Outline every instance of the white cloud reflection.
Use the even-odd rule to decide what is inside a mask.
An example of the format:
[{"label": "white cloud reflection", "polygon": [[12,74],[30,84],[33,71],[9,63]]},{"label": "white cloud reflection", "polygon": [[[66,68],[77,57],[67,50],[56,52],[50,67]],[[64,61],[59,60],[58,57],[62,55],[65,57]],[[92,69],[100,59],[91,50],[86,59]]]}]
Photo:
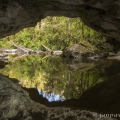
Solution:
[{"label": "white cloud reflection", "polygon": [[48,99],[49,102],[56,101],[64,101],[65,99],[65,97],[63,96],[61,96],[57,94],[51,93],[43,92],[40,90],[38,90],[39,94],[43,96],[43,97]]}]

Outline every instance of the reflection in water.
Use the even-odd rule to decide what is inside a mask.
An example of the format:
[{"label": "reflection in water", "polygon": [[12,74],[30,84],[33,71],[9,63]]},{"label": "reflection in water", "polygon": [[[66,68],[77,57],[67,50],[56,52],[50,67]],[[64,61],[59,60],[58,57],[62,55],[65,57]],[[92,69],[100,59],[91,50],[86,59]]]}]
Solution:
[{"label": "reflection in water", "polygon": [[65,99],[65,97],[64,96],[60,97],[60,95],[52,93],[47,94],[46,92],[41,92],[43,91],[38,90],[39,94],[40,95],[44,96],[42,97],[48,99],[49,102],[56,101],[64,101]]},{"label": "reflection in water", "polygon": [[74,98],[80,98],[81,95],[88,89],[92,88],[96,84],[106,80],[110,77],[120,72],[120,62],[118,61],[109,60],[93,61],[82,61],[65,59],[55,56],[45,58],[44,60],[42,56],[27,56],[24,58],[22,58],[15,61],[10,62],[5,68],[0,70],[0,72],[12,78],[16,78],[19,80],[23,87],[30,88],[37,88],[40,95],[41,95],[45,98],[47,98],[49,102],[56,101],[61,101]]}]

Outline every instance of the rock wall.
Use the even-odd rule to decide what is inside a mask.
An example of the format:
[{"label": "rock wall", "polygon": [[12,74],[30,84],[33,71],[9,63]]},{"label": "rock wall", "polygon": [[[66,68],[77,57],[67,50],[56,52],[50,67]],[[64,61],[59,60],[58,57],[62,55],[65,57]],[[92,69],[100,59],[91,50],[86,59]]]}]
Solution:
[{"label": "rock wall", "polygon": [[47,16],[59,16],[76,17],[80,17],[85,23],[85,24],[98,31],[111,36],[115,38],[120,39],[120,1],[118,0],[70,0],[1,0],[0,3],[0,37],[4,37],[15,33],[26,27],[33,26],[35,26],[37,22],[46,17]]},{"label": "rock wall", "polygon": [[[24,90],[21,87],[21,86],[16,83],[12,81],[8,78],[0,74],[0,120],[83,120],[81,119],[90,120],[104,120],[104,118],[100,118],[100,115],[94,112],[84,111],[77,110],[73,110],[69,108],[59,107],[50,108],[43,105],[35,102],[33,101],[29,98],[29,94]],[[109,118],[105,120],[113,120],[115,119]]]}]

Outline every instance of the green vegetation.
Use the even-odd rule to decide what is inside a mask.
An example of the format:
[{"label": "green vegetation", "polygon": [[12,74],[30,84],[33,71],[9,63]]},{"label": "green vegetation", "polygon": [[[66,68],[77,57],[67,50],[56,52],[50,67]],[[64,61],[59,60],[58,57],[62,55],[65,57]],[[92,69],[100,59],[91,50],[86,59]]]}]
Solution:
[{"label": "green vegetation", "polygon": [[38,24],[34,27],[32,27],[24,29],[18,33],[14,35],[1,39],[0,43],[0,47],[10,47],[10,43],[13,42],[14,42],[17,44],[22,45],[25,47],[30,48],[36,50],[44,50],[44,49],[41,44],[43,44],[47,46],[49,48],[53,50],[63,50],[72,45],[76,43],[78,43],[82,41],[87,41],[87,43],[91,43],[94,46],[100,50],[109,51],[113,48],[107,44],[106,46],[106,36],[103,35],[93,30],[85,25],[84,24],[80,19],[81,18],[74,18],[56,17],[48,17],[37,23]]},{"label": "green vegetation", "polygon": [[[76,98],[81,95],[84,91],[97,83],[107,79],[112,73],[113,68],[116,74],[119,70],[118,63],[113,67],[109,67],[112,62],[110,61],[94,61],[94,63],[89,61],[85,61],[81,62],[77,61],[76,62],[70,61],[66,58],[66,60],[57,56],[48,57],[38,56],[29,56],[16,60],[12,60],[4,69],[0,69],[0,72],[10,77],[18,79],[23,86],[29,88],[34,87],[42,91],[49,93],[53,93],[58,94],[65,97],[66,99],[71,98]],[[83,51],[87,53],[87,51],[93,53],[93,51],[98,51],[103,53],[110,51],[114,49],[117,51],[120,45],[116,42],[112,43],[112,38],[111,40],[112,46],[105,41],[109,38],[95,31],[88,27],[78,18],[53,17],[48,17],[38,22],[36,26],[24,29],[18,33],[0,40],[0,48],[12,48],[11,43],[13,42],[18,45],[21,45],[28,48],[35,50],[43,50],[45,49],[42,44],[53,50],[65,50],[71,48],[71,46],[76,44],[79,45],[77,51]],[[117,49],[113,47],[113,45],[117,46]],[[117,70],[116,68],[117,65]]]},{"label": "green vegetation", "polygon": [[[16,60],[9,63],[4,69],[0,69],[0,72],[10,77],[11,78],[15,78],[19,80],[21,85],[29,88],[34,87],[38,89],[47,93],[53,93],[58,94],[62,96],[65,96],[65,98],[76,98],[80,96],[85,90],[102,81],[106,79],[110,76],[113,69],[115,69],[114,75],[115,74],[119,73],[120,67],[117,68],[119,69],[114,68],[120,64],[119,62],[115,62],[115,63],[112,67],[112,61],[98,61],[94,62],[86,61],[81,62],[75,61],[69,61],[69,59],[63,59],[59,57],[55,56],[48,57],[38,56],[27,56],[27,57]],[[108,69],[111,68],[110,70]]]}]

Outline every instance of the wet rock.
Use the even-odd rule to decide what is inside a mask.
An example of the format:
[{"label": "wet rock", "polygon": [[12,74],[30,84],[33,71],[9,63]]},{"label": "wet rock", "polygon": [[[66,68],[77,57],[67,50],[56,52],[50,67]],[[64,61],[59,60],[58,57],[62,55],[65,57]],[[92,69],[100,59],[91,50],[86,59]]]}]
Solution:
[{"label": "wet rock", "polygon": [[[54,107],[50,108],[38,103],[37,103],[30,99],[29,95],[26,91],[21,88],[21,86],[15,83],[8,78],[0,74],[0,119],[3,120],[56,120],[54,119],[63,120],[83,120],[81,119],[90,120],[104,120],[104,118],[100,118],[100,115],[94,112],[85,111],[77,110],[73,110],[69,108],[61,107]],[[108,120],[113,120],[112,118],[108,118]]]},{"label": "wet rock", "polygon": [[110,52],[109,53],[109,54],[107,58],[108,59],[115,59],[120,60],[120,51],[116,52],[118,53]]},{"label": "wet rock", "polygon": [[109,57],[113,57],[117,55],[113,52],[109,52]]},{"label": "wet rock", "polygon": [[98,84],[97,84],[86,91],[84,93],[80,98],[80,100],[83,106],[90,109],[90,108],[98,111],[104,113],[109,113],[114,114],[118,113],[119,115],[120,111],[120,86],[119,88],[120,84],[120,79],[119,81],[120,74],[115,74],[117,75],[112,76],[107,80]]},{"label": "wet rock", "polygon": [[96,46],[91,45],[89,42],[85,41],[83,42],[78,43],[80,44],[75,44],[71,46],[65,51],[64,52],[62,55],[64,57],[72,58],[81,59],[100,59],[106,56],[103,54],[97,54],[97,48],[94,47]]}]

